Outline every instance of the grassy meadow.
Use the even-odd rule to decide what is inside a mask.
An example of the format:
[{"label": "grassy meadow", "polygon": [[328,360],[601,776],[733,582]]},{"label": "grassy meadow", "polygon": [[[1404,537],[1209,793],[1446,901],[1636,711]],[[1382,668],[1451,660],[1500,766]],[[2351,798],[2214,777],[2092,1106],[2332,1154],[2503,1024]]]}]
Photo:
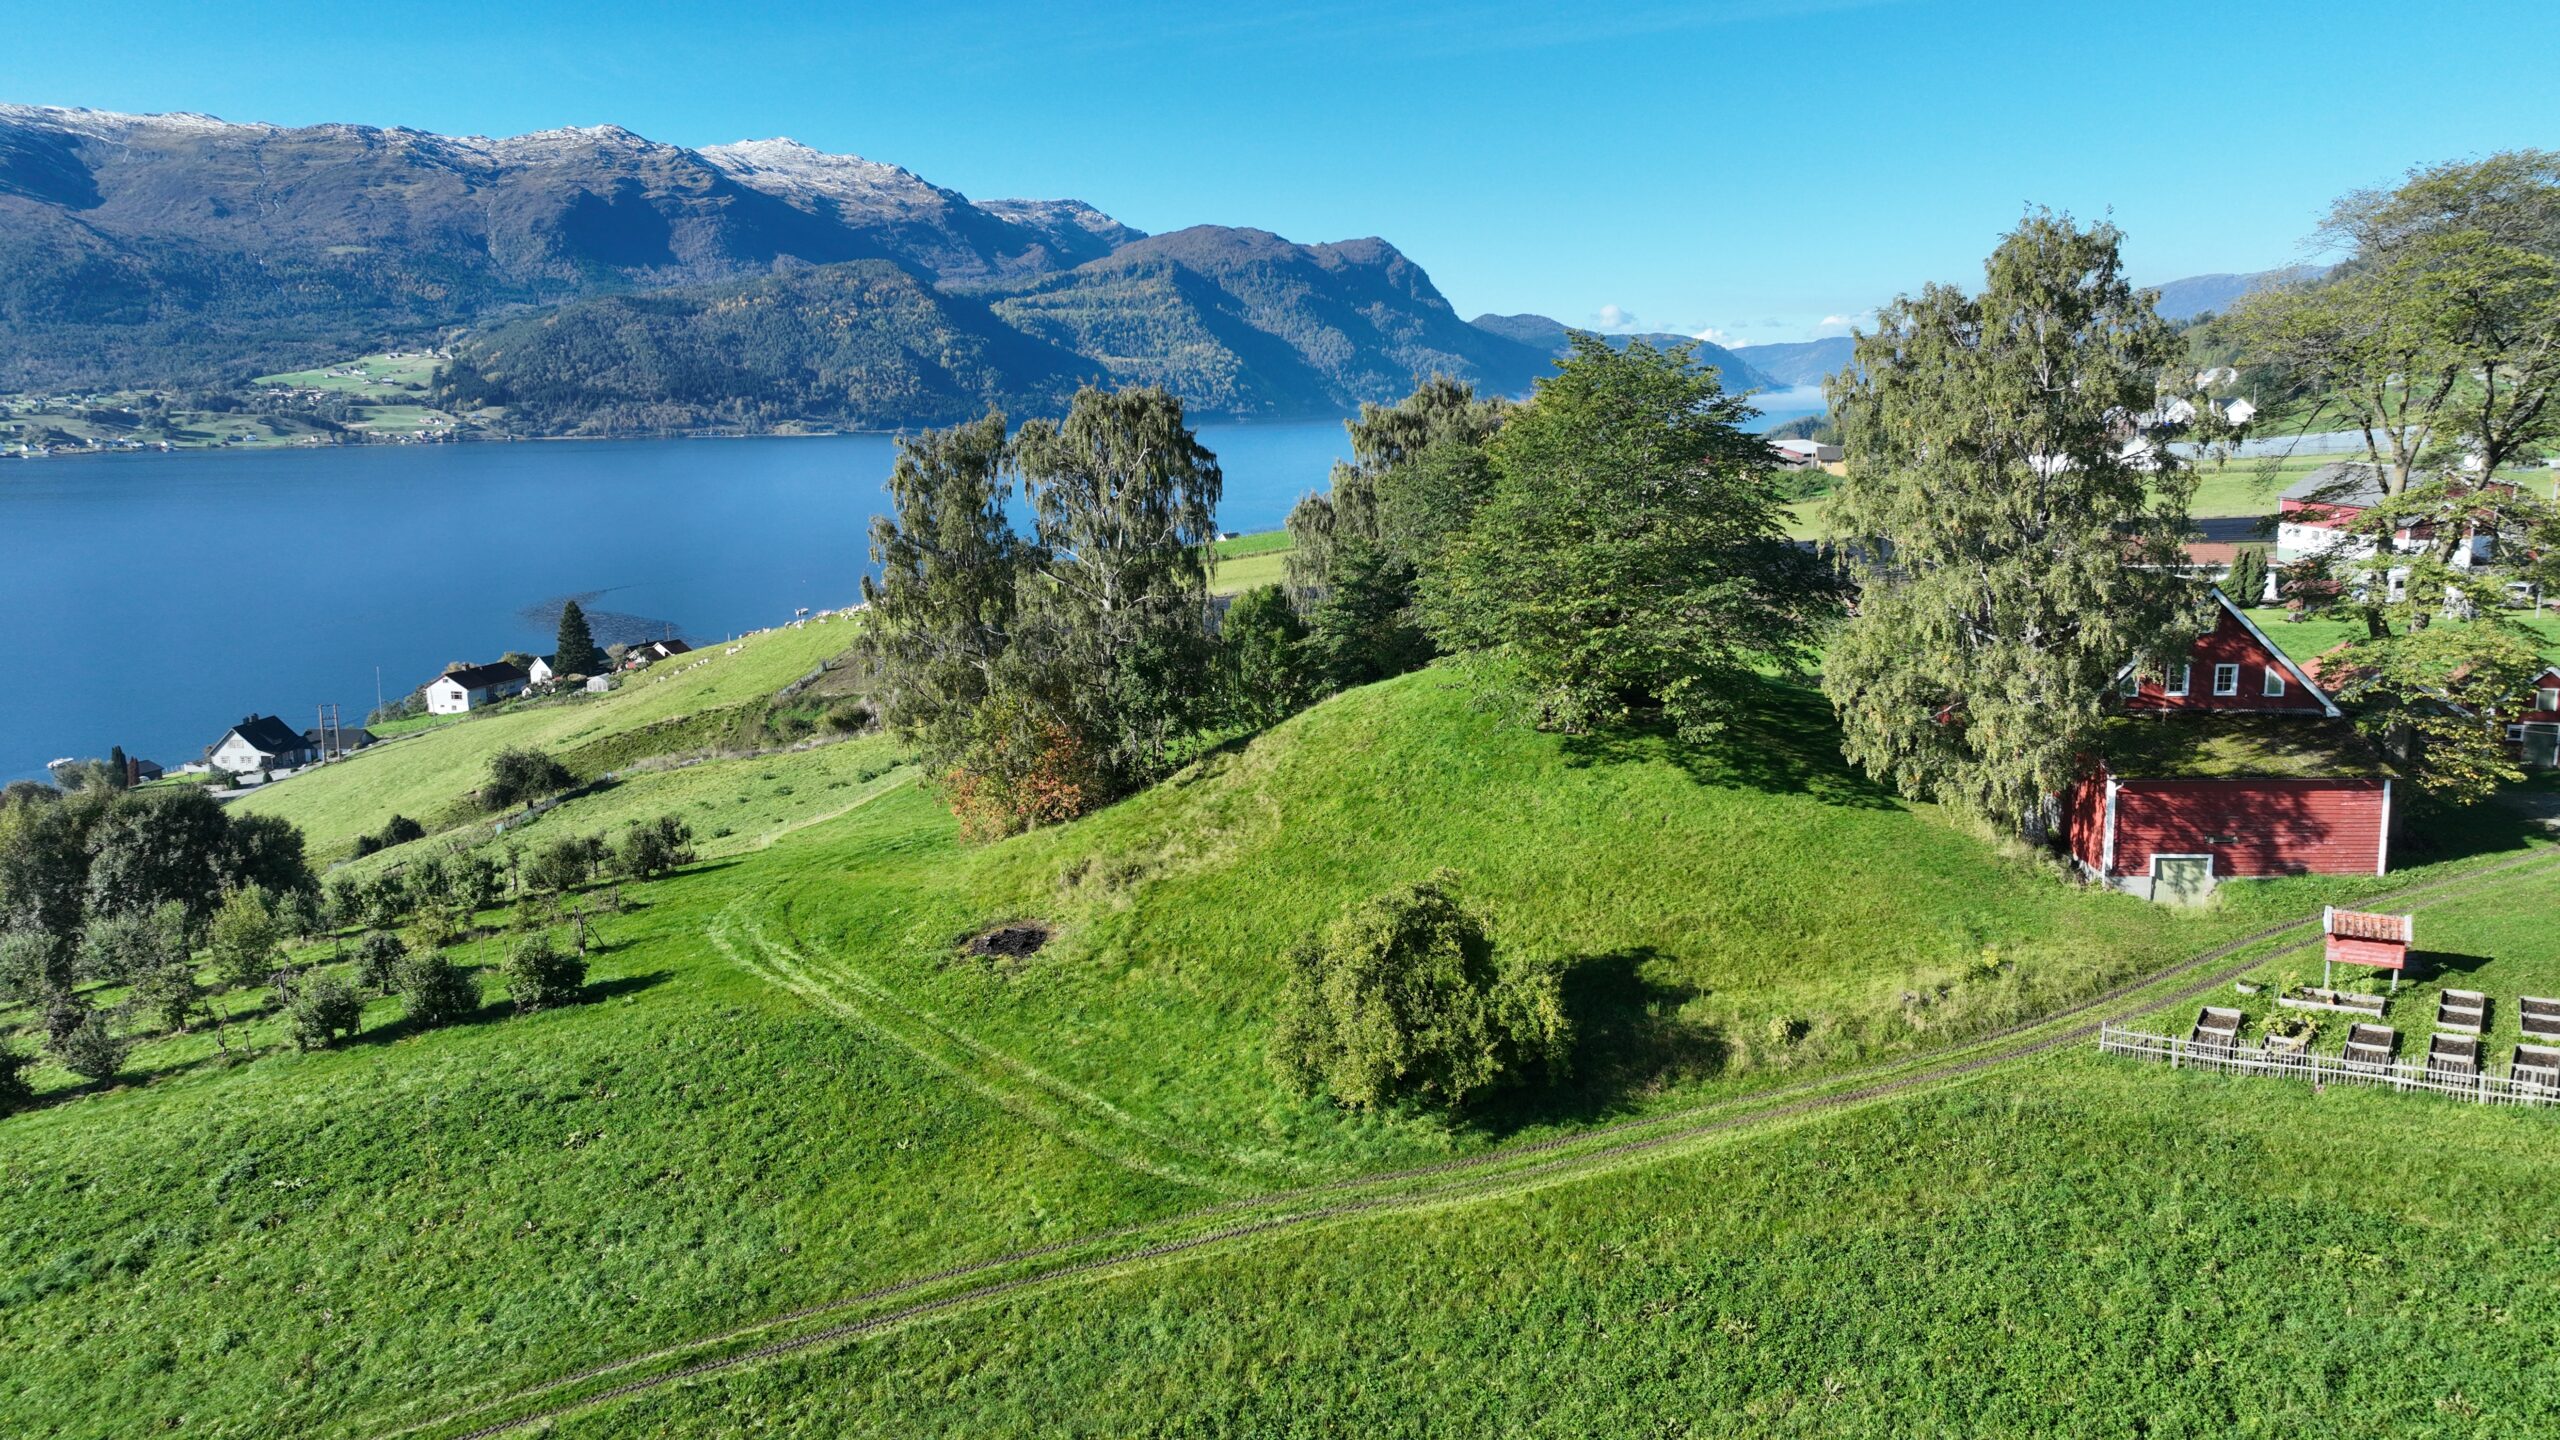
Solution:
[{"label": "grassy meadow", "polygon": [[[1840,762],[1819,697],[1782,688],[1719,744],[1557,738],[1516,724],[1449,667],[1346,693],[1084,821],[973,848],[892,743],[875,738],[670,766],[845,646],[842,624],[808,625],[648,671],[614,695],[513,709],[420,733],[238,802],[303,824],[326,856],[398,812],[452,817],[497,748],[528,743],[617,778],[508,837],[530,843],[673,812],[692,825],[702,858],[677,876],[577,895],[594,947],[586,1004],[516,1016],[494,967],[524,927],[570,930],[540,904],[484,912],[449,953],[481,977],[483,1009],[465,1025],[415,1033],[380,999],[354,1044],[293,1054],[260,994],[230,997],[224,1031],[148,1038],[112,1088],[40,1066],[38,1107],[0,1122],[0,1434],[377,1435],[591,1365],[990,1256],[1401,1165],[1491,1154],[1947,1047],[2330,902],[2459,872],[2533,843],[2520,820],[2478,816],[2392,878],[2228,885],[2214,906],[2179,912],[2062,883],[2048,862],[1880,791]],[[2450,1395],[2508,1421],[2526,1381],[2439,1384],[2466,1366],[2515,1360],[2548,1299],[2488,1299],[2498,1245],[2551,1255],[2505,1214],[2465,1229],[2460,1198],[2523,1196],[2549,1177],[2505,1152],[2554,1117],[2469,1115],[2386,1096],[2238,1095],[2075,1054],[1928,1097],[1716,1142],[1574,1184],[1516,1185],[1101,1279],[570,1421],[564,1434],[1599,1431],[1684,1413],[1701,1433],[2024,1433],[2074,1400],[2108,1423],[2148,1405],[2196,1433]],[[1285,951],[1346,904],[1445,866],[1498,945],[1558,958],[1581,1041],[1569,1079],[1459,1116],[1353,1115],[1282,1091],[1263,1062]],[[2484,900],[2440,926],[2446,942],[2560,971],[2560,949]],[[2303,1106],[2339,1103],[2392,1156],[2388,1196],[2342,1189],[2372,1158],[2318,1141]],[[980,959],[961,940],[1022,920],[1055,932],[1036,956]],[[2354,1360],[2280,1393],[2315,1334]],[[2362,1369],[2394,1344],[2418,1357],[2379,1390]],[[362,864],[486,838],[477,827],[432,837]]]},{"label": "grassy meadow", "polygon": [[524,703],[367,750],[325,768],[269,786],[236,802],[247,812],[279,815],[302,827],[314,856],[326,859],[347,854],[356,838],[377,829],[396,812],[437,829],[474,814],[468,794],[483,781],[489,757],[510,747],[534,747],[550,753],[585,778],[640,758],[716,744],[727,736],[726,724],[761,708],[775,693],[844,650],[851,641],[850,622],[840,618],[764,632],[727,645],[712,642],[688,655],[630,674],[610,696],[572,695]]}]

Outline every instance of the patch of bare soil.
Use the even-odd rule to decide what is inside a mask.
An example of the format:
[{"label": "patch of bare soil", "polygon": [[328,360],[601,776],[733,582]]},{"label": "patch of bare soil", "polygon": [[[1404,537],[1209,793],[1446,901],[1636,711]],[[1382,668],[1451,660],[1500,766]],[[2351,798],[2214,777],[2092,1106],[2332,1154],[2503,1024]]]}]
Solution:
[{"label": "patch of bare soil", "polygon": [[1000,924],[965,940],[961,948],[969,955],[1003,961],[1020,961],[1037,953],[1053,938],[1054,930],[1045,922],[1025,920]]}]

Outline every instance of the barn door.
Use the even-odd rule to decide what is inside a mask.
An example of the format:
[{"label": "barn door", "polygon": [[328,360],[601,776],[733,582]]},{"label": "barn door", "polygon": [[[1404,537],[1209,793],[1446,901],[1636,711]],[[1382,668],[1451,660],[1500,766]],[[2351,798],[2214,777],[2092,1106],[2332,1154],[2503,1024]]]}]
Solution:
[{"label": "barn door", "polygon": [[2214,887],[2213,862],[2211,856],[2162,856],[2155,859],[2154,899],[2165,902],[2179,904],[2200,904],[2208,898]]},{"label": "barn door", "polygon": [[2522,747],[2522,762],[2528,768],[2560,768],[2560,725],[2529,725],[2524,728]]}]

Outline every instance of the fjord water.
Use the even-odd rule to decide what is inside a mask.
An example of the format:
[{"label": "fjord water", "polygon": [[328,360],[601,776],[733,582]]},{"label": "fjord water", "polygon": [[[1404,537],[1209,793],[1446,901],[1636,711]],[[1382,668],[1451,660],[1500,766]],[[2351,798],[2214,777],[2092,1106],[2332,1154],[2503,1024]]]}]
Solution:
[{"label": "fjord water", "polygon": [[[867,434],[843,437],[357,447],[219,454],[138,454],[0,463],[0,614],[17,672],[0,690],[0,780],[34,776],[55,756],[104,754],[112,744],[171,767],[199,758],[228,725],[255,711],[311,726],[317,703],[335,702],[352,725],[382,696],[403,695],[453,662],[551,648],[540,607],[569,595],[630,625],[666,625],[700,644],[791,619],[796,609],[837,607],[857,599],[871,517],[882,509],[894,442]],[[1201,427],[1225,474],[1222,528],[1276,528],[1299,495],[1321,487],[1347,444],[1338,421]],[[1805,412],[1770,395],[1769,421]]]}]

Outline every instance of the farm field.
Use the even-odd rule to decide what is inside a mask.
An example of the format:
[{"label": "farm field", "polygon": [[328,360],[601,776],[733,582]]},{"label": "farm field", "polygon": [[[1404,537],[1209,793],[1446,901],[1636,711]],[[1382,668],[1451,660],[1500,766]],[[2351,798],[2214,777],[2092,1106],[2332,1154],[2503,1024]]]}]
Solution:
[{"label": "farm field", "polygon": [[1216,542],[1217,567],[1211,579],[1212,595],[1236,595],[1261,586],[1284,583],[1286,557],[1293,547],[1286,530],[1255,533]]},{"label": "farm field", "polygon": [[[514,1017],[490,968],[512,939],[501,911],[454,954],[484,972],[484,1008],[475,1023],[412,1035],[377,1001],[366,1038],[337,1053],[280,1054],[272,1018],[235,1012],[227,1043],[259,1059],[225,1066],[205,1034],[153,1043],[133,1063],[149,1083],[75,1095],[60,1071],[36,1073],[51,1102],[9,1121],[0,1234],[0,1337],[18,1358],[0,1384],[0,1428],[31,1434],[112,1434],[136,1415],[214,1435],[373,1433],[606,1359],[1019,1248],[1397,1165],[1493,1153],[1945,1046],[2373,884],[2310,880],[2228,890],[2222,906],[2186,914],[2068,888],[1934,814],[1878,796],[1797,735],[1809,697],[1724,751],[1641,742],[1586,749],[1500,722],[1451,671],[1431,671],[1342,696],[1140,798],[1058,830],[964,850],[943,810],[877,740],[640,775],[537,821],[535,838],[706,803],[735,817],[687,873],[622,890],[621,912],[587,896],[599,940],[588,1005]],[[1445,864],[1502,943],[1567,958],[1585,1062],[1545,1100],[1492,1105],[1454,1125],[1414,1114],[1359,1118],[1282,1092],[1261,1063],[1283,949],[1344,902]],[[361,761],[318,773],[300,804],[364,829],[380,821]],[[962,957],[954,942],[992,922],[1049,922],[1058,938],[1023,962]],[[2461,870],[2524,842],[2486,829],[2394,885]],[[735,703],[790,667],[777,646],[760,678],[696,670],[700,704]],[[497,722],[477,720],[401,745],[450,746]]]}]

